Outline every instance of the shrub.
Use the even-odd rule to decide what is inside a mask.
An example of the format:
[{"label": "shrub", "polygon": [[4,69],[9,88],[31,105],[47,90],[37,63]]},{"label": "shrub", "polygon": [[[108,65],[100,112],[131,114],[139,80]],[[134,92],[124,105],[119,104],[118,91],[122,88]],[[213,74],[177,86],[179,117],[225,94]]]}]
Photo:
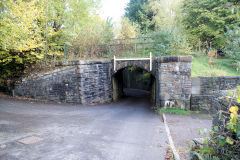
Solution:
[{"label": "shrub", "polygon": [[230,30],[226,33],[227,39],[225,50],[224,49],[226,56],[227,56],[233,60],[233,66],[238,70],[240,70],[240,28],[236,28],[235,30]]},{"label": "shrub", "polygon": [[188,48],[188,44],[185,37],[180,34],[177,30],[178,29],[167,29],[165,28],[153,33],[150,35],[152,39],[153,43],[152,45],[153,53],[157,54],[155,55],[158,56],[173,55],[180,54],[186,54]]},{"label": "shrub", "polygon": [[90,22],[86,23],[76,35],[76,37],[71,41],[70,54],[68,58],[73,59],[81,57],[88,57],[86,58],[93,57],[97,57],[106,52],[106,48],[104,44],[110,43],[113,39],[114,37],[113,32],[113,28],[111,20],[106,21],[97,16],[94,16]]},{"label": "shrub", "polygon": [[121,19],[120,26],[117,30],[116,33],[117,31],[117,38],[121,39],[136,38],[138,36],[139,32],[138,25],[131,22],[128,18],[124,17]]},{"label": "shrub", "polygon": [[[230,101],[228,106],[228,110],[221,110],[219,111],[217,119],[218,123],[214,126],[212,131],[210,133],[210,138],[209,140],[205,139],[203,143],[204,144],[197,144],[194,148],[191,154],[192,159],[200,159],[198,160],[205,159],[213,160],[211,159],[220,160],[236,160],[240,159],[240,118],[238,114],[239,107],[238,107],[240,103],[240,86],[239,86],[237,91],[229,93],[229,97],[225,97]],[[232,105],[234,101],[236,101],[236,105]]]}]

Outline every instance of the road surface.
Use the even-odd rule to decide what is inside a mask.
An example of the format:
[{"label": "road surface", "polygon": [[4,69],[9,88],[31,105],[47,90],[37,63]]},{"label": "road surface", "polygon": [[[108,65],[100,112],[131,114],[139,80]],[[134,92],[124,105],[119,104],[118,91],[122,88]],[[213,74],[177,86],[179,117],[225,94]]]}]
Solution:
[{"label": "road surface", "polygon": [[163,123],[155,112],[150,109],[150,103],[142,96],[137,98],[126,98],[116,103],[93,106],[89,106],[49,103],[24,101],[5,98],[0,98],[0,159],[3,160],[91,160],[163,160],[168,146],[168,142],[167,137]]}]

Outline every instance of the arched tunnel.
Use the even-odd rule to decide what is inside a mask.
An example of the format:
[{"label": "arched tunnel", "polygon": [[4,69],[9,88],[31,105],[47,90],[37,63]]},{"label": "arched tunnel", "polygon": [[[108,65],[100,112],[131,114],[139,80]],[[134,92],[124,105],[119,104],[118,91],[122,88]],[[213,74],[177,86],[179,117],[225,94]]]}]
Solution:
[{"label": "arched tunnel", "polygon": [[124,98],[128,98],[130,97],[135,99],[136,100],[141,99],[141,100],[145,99],[145,100],[150,102],[152,107],[156,106],[155,105],[156,97],[156,87],[155,76],[146,70],[139,67],[134,66],[131,66],[120,69],[112,76],[113,92],[113,99],[114,101],[118,101]]}]

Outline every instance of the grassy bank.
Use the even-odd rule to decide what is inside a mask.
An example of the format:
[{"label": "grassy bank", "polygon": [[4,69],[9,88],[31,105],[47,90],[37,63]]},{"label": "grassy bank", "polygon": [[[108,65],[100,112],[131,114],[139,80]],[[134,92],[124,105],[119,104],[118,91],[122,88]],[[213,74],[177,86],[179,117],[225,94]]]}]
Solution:
[{"label": "grassy bank", "polygon": [[[240,76],[240,71],[236,72],[238,71],[236,69],[232,67],[232,63],[230,59],[223,58],[219,58],[217,59],[213,58],[212,62],[213,61],[212,65],[209,65],[208,58],[208,57],[204,55],[198,56],[195,55],[193,59],[192,66],[192,77],[203,76]],[[134,54],[126,53],[121,56],[121,57],[128,58],[134,58],[139,57],[137,58],[144,57],[149,57],[149,53]],[[153,54],[154,58],[155,57],[157,56]]]},{"label": "grassy bank", "polygon": [[192,77],[203,76],[240,76],[240,71],[238,71],[231,66],[232,63],[230,59],[219,58],[217,59],[213,59],[213,65],[209,65],[207,56],[194,56],[193,62],[192,65]]}]

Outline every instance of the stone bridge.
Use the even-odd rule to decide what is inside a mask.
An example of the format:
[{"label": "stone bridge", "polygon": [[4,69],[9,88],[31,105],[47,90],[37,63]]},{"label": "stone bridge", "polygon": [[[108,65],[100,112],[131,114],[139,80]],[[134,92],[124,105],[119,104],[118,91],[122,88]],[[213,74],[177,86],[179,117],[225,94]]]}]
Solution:
[{"label": "stone bridge", "polygon": [[60,68],[53,71],[35,76],[24,78],[20,82],[15,85],[14,94],[22,96],[40,99],[45,99],[70,103],[92,104],[101,103],[105,103],[118,100],[121,95],[122,85],[120,80],[117,75],[122,69],[131,66],[135,66],[143,69],[151,73],[154,78],[152,90],[154,102],[157,106],[162,106],[167,101],[174,101],[176,106],[183,108],[190,108],[191,84],[191,68],[192,56],[184,56],[182,57],[161,57],[157,58],[152,61],[152,70],[150,71],[150,60],[135,60],[117,61],[115,71],[113,68],[113,60],[85,60],[61,62],[57,64]]},{"label": "stone bridge", "polygon": [[[59,68],[47,73],[37,75],[24,78],[19,82],[16,83],[13,92],[14,95],[39,99],[43,99],[71,103],[78,103],[86,105],[91,104],[107,103],[109,102],[116,101],[121,97],[123,90],[122,78],[120,73],[122,69],[133,66],[138,67],[147,71],[150,73],[153,80],[151,95],[153,103],[158,107],[163,107],[166,101],[170,102],[174,102],[175,107],[178,107],[184,109],[190,109],[190,101],[192,93],[192,88],[202,88],[201,84],[197,82],[196,86],[192,87],[191,68],[192,56],[174,56],[172,57],[159,57],[152,60],[152,70],[150,70],[150,60],[128,60],[116,61],[114,71],[114,60],[84,60],[60,62],[57,65]],[[197,104],[204,99],[200,92],[195,94],[193,104]],[[240,78],[236,77],[234,82],[233,87],[240,83]],[[225,83],[225,81],[221,81],[218,83]],[[228,80],[226,83],[232,82]]]}]

